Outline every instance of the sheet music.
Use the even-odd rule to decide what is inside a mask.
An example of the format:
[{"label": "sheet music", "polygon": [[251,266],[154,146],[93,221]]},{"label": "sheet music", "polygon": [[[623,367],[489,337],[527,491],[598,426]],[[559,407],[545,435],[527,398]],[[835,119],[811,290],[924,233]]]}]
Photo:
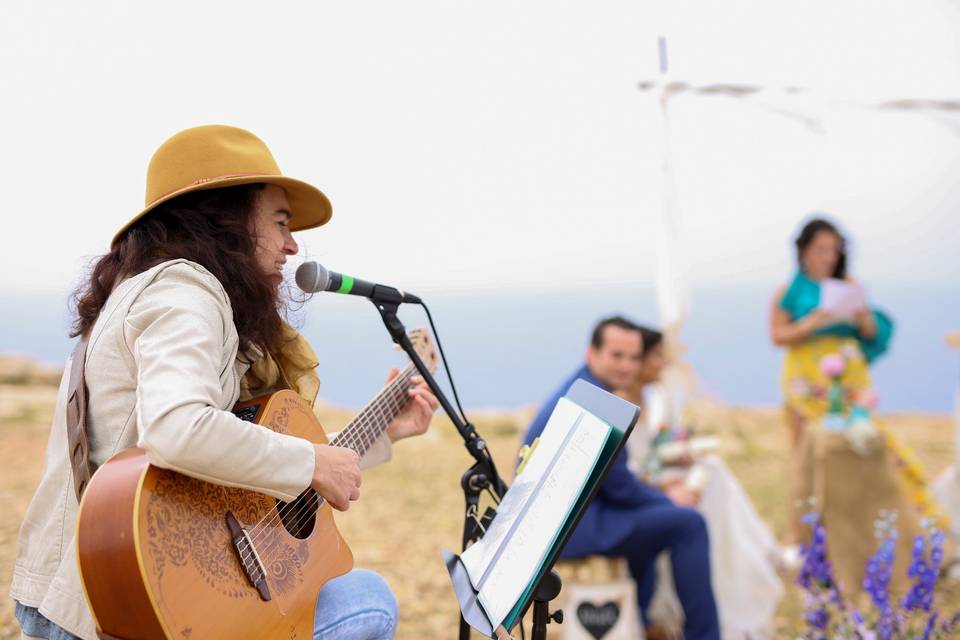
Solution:
[{"label": "sheet music", "polygon": [[527,589],[567,519],[595,465],[611,430],[608,425],[566,398],[561,398],[550,418],[534,453],[499,505],[497,515],[484,537],[461,554],[461,559],[478,594],[478,599],[494,627],[500,625]]}]

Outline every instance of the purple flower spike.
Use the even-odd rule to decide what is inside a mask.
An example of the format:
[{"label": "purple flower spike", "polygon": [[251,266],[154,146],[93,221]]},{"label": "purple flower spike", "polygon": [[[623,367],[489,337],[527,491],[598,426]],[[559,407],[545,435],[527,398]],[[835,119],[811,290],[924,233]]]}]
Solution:
[{"label": "purple flower spike", "polygon": [[869,622],[857,609],[844,602],[839,592],[826,551],[826,531],[817,513],[806,514],[803,521],[813,528],[811,543],[802,547],[803,565],[796,579],[806,592],[805,620],[807,629],[803,637],[809,640],[825,640],[829,638],[868,640],[903,640],[908,637],[926,640],[938,640],[955,635],[960,625],[960,613],[945,617],[933,609],[934,590],[944,556],[945,533],[928,527],[928,535],[914,538],[908,575],[912,580],[911,588],[905,597],[897,603],[891,603],[889,589],[897,537],[895,512],[882,512],[876,527],[878,548],[868,561],[863,587],[868,593],[877,612]]},{"label": "purple flower spike", "polygon": [[893,609],[888,607],[881,614],[876,626],[877,634],[881,640],[890,640],[893,636],[900,626],[900,621]]},{"label": "purple flower spike", "polygon": [[805,617],[807,622],[812,628],[820,630],[826,630],[829,622],[830,617],[825,607],[807,611]]},{"label": "purple flower spike", "polygon": [[879,548],[868,561],[863,586],[864,590],[869,594],[874,605],[881,613],[889,608],[889,586],[895,554],[895,536],[889,534],[881,543]]},{"label": "purple flower spike", "polygon": [[[935,566],[927,562],[926,545],[926,538],[922,535],[918,535],[914,540],[912,561],[908,569],[908,576],[914,579],[912,587],[900,602],[905,611],[913,611],[920,610],[928,612],[932,610],[933,600],[933,591],[937,578],[939,563],[942,558],[942,535],[937,538],[937,532],[932,532],[931,537],[931,561],[936,554],[938,561]],[[935,554],[934,549],[939,544],[940,548]]]},{"label": "purple flower spike", "polygon": [[803,563],[796,581],[805,589],[807,602],[805,618],[808,627],[807,638],[812,639],[826,638],[830,628],[831,616],[830,606],[835,605],[842,615],[842,603],[832,575],[832,567],[826,556],[826,533],[817,513],[807,513],[802,520],[813,528],[811,544],[802,546],[801,551]]},{"label": "purple flower spike", "polygon": [[802,546],[801,551],[804,561],[797,578],[797,582],[807,591],[813,593],[813,588],[818,587],[822,589],[827,589],[832,587],[834,583],[831,564],[826,558],[826,533],[816,514],[808,514],[804,517],[804,521],[813,526],[812,544]]},{"label": "purple flower spike", "polygon": [[936,623],[939,617],[937,612],[933,612],[930,616],[926,625],[922,636],[922,640],[930,640],[932,634],[935,628]]}]

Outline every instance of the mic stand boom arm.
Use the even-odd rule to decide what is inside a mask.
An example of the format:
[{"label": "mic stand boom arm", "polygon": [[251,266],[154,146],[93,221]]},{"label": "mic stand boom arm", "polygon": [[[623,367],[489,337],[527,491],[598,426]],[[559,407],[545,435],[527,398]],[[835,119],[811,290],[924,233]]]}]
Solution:
[{"label": "mic stand boom arm", "polygon": [[[464,475],[462,483],[465,492],[475,492],[478,498],[481,492],[490,489],[498,503],[506,492],[507,486],[500,477],[486,443],[471,423],[465,421],[455,410],[418,354],[407,336],[406,329],[397,316],[398,301],[373,299],[373,303],[377,308],[391,337],[407,354],[460,434],[468,452],[475,461],[474,466]],[[465,527],[464,545],[477,539],[481,535],[468,535]],[[472,515],[468,512],[467,518],[472,520]],[[482,534],[482,530],[476,532]]]},{"label": "mic stand boom arm", "polygon": [[[397,309],[402,300],[398,294],[395,299],[391,291],[382,291],[370,298],[377,309],[392,340],[404,350],[438,400],[441,406],[463,439],[465,447],[475,462],[462,476],[461,481],[465,502],[465,511],[462,543],[464,549],[481,537],[496,514],[495,509],[488,507],[483,515],[479,514],[479,500],[483,491],[490,491],[498,504],[507,490],[507,486],[500,477],[486,443],[472,424],[464,420],[453,407],[414,348],[407,335],[406,329],[397,316]],[[470,629],[461,615],[459,640],[469,640]]]},{"label": "mic stand boom arm", "polygon": [[[463,536],[463,550],[483,535],[496,513],[495,508],[488,507],[483,515],[479,514],[479,498],[483,491],[490,491],[498,504],[507,491],[507,486],[500,477],[486,443],[477,432],[475,427],[456,412],[413,346],[408,337],[406,329],[397,316],[398,305],[403,301],[402,294],[392,289],[382,289],[371,295],[371,301],[378,310],[393,341],[405,351],[436,397],[462,438],[466,449],[475,462],[462,476],[461,483],[465,500],[465,512]],[[561,588],[560,577],[553,571],[548,571],[538,585],[531,600],[534,608],[532,636],[533,640],[546,640],[546,626],[552,622],[562,623],[564,613],[559,610],[551,614],[549,610],[549,603],[558,596]],[[470,640],[470,627],[460,614],[459,640]]]}]

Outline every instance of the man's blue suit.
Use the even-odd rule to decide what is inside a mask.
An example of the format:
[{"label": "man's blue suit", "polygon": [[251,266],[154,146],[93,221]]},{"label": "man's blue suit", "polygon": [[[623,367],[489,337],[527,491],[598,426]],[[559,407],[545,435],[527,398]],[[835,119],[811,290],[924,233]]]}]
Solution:
[{"label": "man's blue suit", "polygon": [[[625,449],[614,462],[602,484],[561,554],[565,559],[595,555],[625,557],[637,584],[640,609],[644,612],[652,594],[654,558],[663,550],[669,549],[677,592],[685,613],[684,637],[688,640],[720,639],[716,606],[711,589],[708,536],[705,522],[697,511],[676,506],[661,492],[638,480],[628,469]],[[541,434],[554,407],[577,379],[583,379],[606,390],[611,389],[591,373],[586,365],[565,381],[542,407],[525,434],[524,443],[529,444]]]}]

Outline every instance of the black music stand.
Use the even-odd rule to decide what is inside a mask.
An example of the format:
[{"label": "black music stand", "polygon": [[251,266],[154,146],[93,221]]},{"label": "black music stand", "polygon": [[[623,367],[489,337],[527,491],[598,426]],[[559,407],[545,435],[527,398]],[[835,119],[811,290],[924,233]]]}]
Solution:
[{"label": "black music stand", "polygon": [[[522,607],[520,621],[530,606],[534,606],[534,614],[532,640],[546,640],[546,625],[553,621],[562,622],[563,616],[562,611],[549,612],[549,602],[559,594],[561,585],[559,578],[552,568],[610,469],[622,450],[639,417],[639,408],[583,380],[577,380],[567,393],[566,397],[604,421],[623,431],[622,439],[594,481],[585,500],[578,504],[572,518],[572,523],[548,552],[540,572],[536,577],[539,586],[532,590]],[[461,610],[462,620],[487,637],[498,638],[497,634],[478,601],[476,592],[459,557],[444,549],[443,556]]]}]

